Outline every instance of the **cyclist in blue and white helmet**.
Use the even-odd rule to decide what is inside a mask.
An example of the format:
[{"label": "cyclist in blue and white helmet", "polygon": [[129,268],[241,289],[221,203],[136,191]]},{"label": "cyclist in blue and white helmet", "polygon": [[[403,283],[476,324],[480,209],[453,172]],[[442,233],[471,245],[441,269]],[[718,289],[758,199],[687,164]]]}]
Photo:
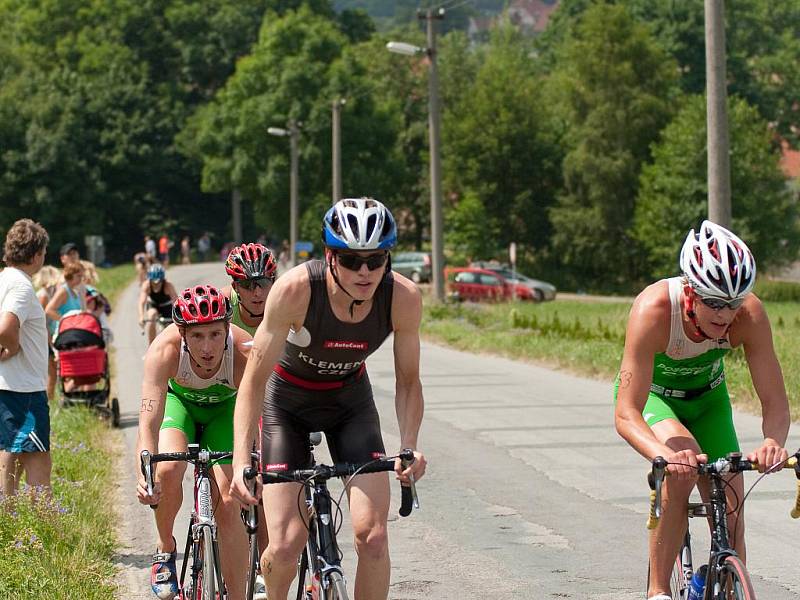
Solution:
[{"label": "cyclist in blue and white helmet", "polygon": [[380,202],[371,198],[347,198],[339,201],[329,209],[323,219],[322,232],[322,240],[326,250],[326,262],[333,278],[339,288],[352,299],[349,313],[353,315],[354,307],[360,305],[367,299],[353,293],[353,286],[346,287],[342,284],[338,267],[340,266],[351,271],[360,271],[365,264],[368,271],[374,271],[385,266],[384,273],[389,273],[391,269],[390,251],[397,243],[397,229],[395,220],[390,211]]},{"label": "cyclist in blue and white helmet", "polygon": [[161,281],[165,279],[165,271],[162,265],[158,264],[153,264],[148,268],[147,277],[148,281],[156,282]]}]

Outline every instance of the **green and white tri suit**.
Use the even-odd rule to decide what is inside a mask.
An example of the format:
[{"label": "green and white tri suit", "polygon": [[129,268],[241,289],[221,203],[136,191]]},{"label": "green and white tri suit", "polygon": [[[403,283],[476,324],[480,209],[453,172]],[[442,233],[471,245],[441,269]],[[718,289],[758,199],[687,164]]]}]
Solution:
[{"label": "green and white tri suit", "polygon": [[[225,349],[220,367],[214,375],[206,379],[199,377],[191,368],[189,354],[183,342],[181,345],[178,368],[175,378],[169,378],[164,417],[160,429],[174,428],[183,431],[189,443],[194,443],[199,427],[201,432],[199,442],[201,447],[216,451],[231,451],[233,447],[233,416],[237,390],[234,386],[234,347],[232,331],[229,330]],[[231,463],[228,459],[220,463]]]},{"label": "green and white tri suit", "polygon": [[[681,277],[668,279],[671,308],[670,337],[666,352],[655,354],[653,376],[650,392],[642,414],[649,427],[666,419],[675,419],[687,427],[711,461],[730,453],[740,451],[733,422],[731,405],[724,375],[724,356],[730,352],[731,346],[727,338],[695,342],[688,338],[683,327],[681,296],[683,285]],[[615,389],[615,399],[618,386],[618,380]]]},{"label": "green and white tri suit", "polygon": [[231,322],[247,332],[252,336],[254,336],[257,328],[257,326],[250,326],[243,322],[240,310],[240,300],[235,290],[231,289],[231,296],[230,300],[233,311]]}]

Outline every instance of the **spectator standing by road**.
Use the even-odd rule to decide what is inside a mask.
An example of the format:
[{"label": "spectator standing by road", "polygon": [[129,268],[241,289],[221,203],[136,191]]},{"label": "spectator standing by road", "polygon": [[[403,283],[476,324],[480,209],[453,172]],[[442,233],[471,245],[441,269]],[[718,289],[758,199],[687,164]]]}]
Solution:
[{"label": "spectator standing by road", "polygon": [[189,236],[184,236],[182,239],[180,248],[181,258],[181,264],[191,264],[191,251],[190,240]]},{"label": "spectator standing by road", "polygon": [[61,247],[59,254],[61,263],[64,267],[68,264],[80,261],[80,255],[76,244],[72,242],[68,242]]},{"label": "spectator standing by road", "polygon": [[43,265],[49,237],[43,227],[29,219],[20,219],[9,229],[5,242],[3,259],[7,266],[0,274],[0,415],[0,484],[5,495],[15,494],[19,484],[16,474],[16,463],[20,463],[26,475],[28,485],[49,488],[51,471],[50,442],[50,425],[46,390],[48,345],[45,313],[36,297],[31,278]]},{"label": "spectator standing by road", "polygon": [[198,251],[200,258],[201,262],[205,262],[207,260],[207,256],[211,246],[210,237],[206,231],[199,239],[197,243]]},{"label": "spectator standing by road", "polygon": [[291,258],[289,244],[287,240],[283,240],[282,244],[281,249],[278,255],[278,274],[279,276],[286,272],[292,267],[291,262]]},{"label": "spectator standing by road", "polygon": [[169,265],[169,251],[172,243],[165,232],[160,238],[158,244],[158,259],[166,269]]},{"label": "spectator standing by road", "polygon": [[150,259],[149,264],[157,260],[156,243],[154,239],[151,236],[147,235],[144,237],[145,247],[145,253]]},{"label": "spectator standing by road", "polygon": [[[33,277],[33,284],[36,290],[36,296],[44,310],[55,294],[59,285],[63,282],[60,271],[55,267],[47,265],[42,267]],[[55,392],[55,386],[57,378],[55,355],[52,344],[48,343],[48,371],[47,390],[48,400],[53,400]],[[51,325],[48,317],[48,331],[50,331]]]}]

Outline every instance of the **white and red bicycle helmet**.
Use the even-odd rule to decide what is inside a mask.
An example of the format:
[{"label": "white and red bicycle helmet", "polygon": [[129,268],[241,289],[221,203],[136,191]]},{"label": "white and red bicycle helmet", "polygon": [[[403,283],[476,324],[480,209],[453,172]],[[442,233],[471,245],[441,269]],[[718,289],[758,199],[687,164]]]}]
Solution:
[{"label": "white and red bicycle helmet", "polygon": [[705,219],[697,232],[693,229],[688,233],[680,254],[680,267],[692,288],[701,296],[728,299],[741,298],[751,291],[755,283],[756,273],[756,264],[751,252],[741,239],[725,228]]}]

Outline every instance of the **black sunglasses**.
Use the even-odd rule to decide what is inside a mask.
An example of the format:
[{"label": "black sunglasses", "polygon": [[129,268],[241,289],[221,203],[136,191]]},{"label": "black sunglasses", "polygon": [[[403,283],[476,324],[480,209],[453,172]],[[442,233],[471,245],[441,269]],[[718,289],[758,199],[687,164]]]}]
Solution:
[{"label": "black sunglasses", "polygon": [[368,270],[373,271],[384,266],[388,257],[388,253],[376,254],[365,257],[354,254],[336,253],[337,263],[348,270],[355,271],[359,271],[362,265],[367,264]]},{"label": "black sunglasses", "polygon": [[256,286],[262,289],[266,289],[271,286],[273,282],[271,278],[265,278],[248,279],[242,280],[237,283],[242,288],[249,291],[254,289]]},{"label": "black sunglasses", "polygon": [[730,300],[726,300],[718,298],[698,296],[704,305],[713,310],[722,310],[723,308],[727,308],[731,310],[736,310],[741,307],[744,301],[744,298],[737,298]]}]

